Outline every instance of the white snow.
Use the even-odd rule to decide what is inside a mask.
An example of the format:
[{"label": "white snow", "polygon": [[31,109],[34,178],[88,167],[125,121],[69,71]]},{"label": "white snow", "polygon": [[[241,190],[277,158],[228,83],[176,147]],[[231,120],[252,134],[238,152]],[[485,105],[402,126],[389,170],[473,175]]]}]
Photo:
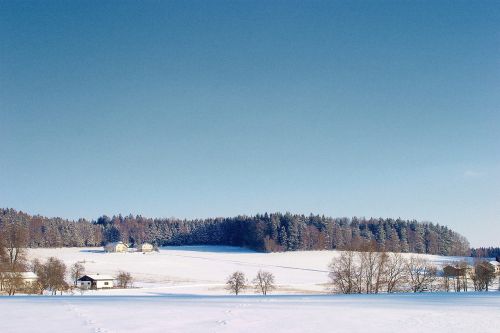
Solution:
[{"label": "white snow", "polygon": [[[116,333],[183,332],[287,332],[410,332],[498,332],[500,325],[500,293],[451,293],[355,295],[329,295],[326,288],[328,263],[340,253],[336,251],[309,251],[265,254],[234,247],[192,246],[190,247],[163,247],[159,253],[105,253],[102,249],[82,248],[31,249],[29,257],[43,259],[53,256],[62,259],[68,266],[78,261],[84,263],[86,274],[114,275],[121,270],[130,272],[135,279],[136,288],[89,291],[83,295],[0,297],[0,333],[32,332],[43,333],[112,332]],[[259,269],[265,269],[275,274],[279,289],[269,296],[254,295],[252,290],[241,296],[227,295],[224,285],[227,276],[236,270],[242,270],[250,281]],[[439,265],[462,258],[425,256]]]},{"label": "white snow", "polygon": [[424,294],[320,296],[300,296],[296,295],[276,296],[167,296],[57,296],[5,297],[0,300],[0,332],[5,333],[34,332],[41,333],[77,333],[106,332],[112,333],[193,332],[271,332],[275,333],[334,332],[409,332],[437,332],[444,333],[497,332],[500,325],[500,297],[494,293],[460,293],[432,294]]},{"label": "white snow", "polygon": [[[328,265],[334,257],[339,255],[339,251],[306,251],[275,253],[259,253],[242,248],[223,246],[183,246],[181,247],[163,247],[160,252],[144,253],[137,252],[121,253],[105,253],[102,248],[66,248],[34,249],[30,250],[30,258],[38,258],[42,259],[54,256],[62,260],[69,266],[77,261],[84,262],[87,274],[96,274],[116,276],[118,271],[122,270],[132,273],[137,289],[92,291],[89,294],[110,295],[122,294],[131,295],[149,295],[167,292],[171,294],[226,294],[224,287],[226,277],[236,270],[243,271],[250,281],[260,268],[274,273],[279,288],[276,292],[280,294],[315,294],[327,292]],[[439,266],[451,260],[457,260],[462,258],[425,255]],[[246,290],[248,294],[253,294],[253,290]]]}]

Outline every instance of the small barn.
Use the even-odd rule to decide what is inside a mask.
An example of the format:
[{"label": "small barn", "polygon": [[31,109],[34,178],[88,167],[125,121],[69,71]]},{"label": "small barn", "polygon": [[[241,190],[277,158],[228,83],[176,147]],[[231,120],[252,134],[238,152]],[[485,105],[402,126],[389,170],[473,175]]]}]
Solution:
[{"label": "small barn", "polygon": [[137,246],[137,252],[152,252],[154,248],[152,244],[148,243],[143,243]]},{"label": "small barn", "polygon": [[113,288],[114,284],[114,278],[108,275],[94,274],[96,275],[85,275],[81,277],[77,280],[77,286],[81,289],[100,289]]},{"label": "small barn", "polygon": [[105,252],[127,252],[128,250],[128,246],[124,243],[120,241],[121,242],[115,242],[106,244],[104,247]]}]

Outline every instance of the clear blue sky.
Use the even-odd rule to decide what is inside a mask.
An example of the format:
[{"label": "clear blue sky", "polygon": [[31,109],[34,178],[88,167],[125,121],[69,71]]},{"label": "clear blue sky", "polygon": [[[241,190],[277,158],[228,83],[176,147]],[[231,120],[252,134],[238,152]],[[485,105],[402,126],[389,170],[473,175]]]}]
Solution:
[{"label": "clear blue sky", "polygon": [[401,217],[445,224],[467,236],[473,245],[500,245],[500,2],[496,1],[194,1],[146,1],[142,2],[110,1],[4,1],[0,1],[0,205],[38,214],[71,218],[130,213],[156,217],[211,217],[274,211],[323,214],[331,216]]}]

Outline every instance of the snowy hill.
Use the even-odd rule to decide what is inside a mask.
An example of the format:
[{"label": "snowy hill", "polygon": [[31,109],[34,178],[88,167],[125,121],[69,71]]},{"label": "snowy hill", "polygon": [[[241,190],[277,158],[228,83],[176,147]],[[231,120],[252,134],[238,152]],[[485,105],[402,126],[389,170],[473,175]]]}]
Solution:
[{"label": "snowy hill", "polygon": [[[148,295],[161,293],[192,294],[227,294],[224,284],[228,275],[237,270],[244,272],[250,281],[260,268],[274,273],[279,288],[276,292],[280,294],[294,294],[299,293],[308,294],[327,293],[328,265],[334,257],[339,255],[339,251],[305,251],[274,253],[260,253],[241,248],[222,246],[183,246],[181,247],[163,247],[160,251],[146,254],[140,253],[104,253],[101,248],[72,248],[30,249],[30,258],[46,258],[54,256],[62,260],[69,266],[78,261],[83,262],[87,273],[96,274],[96,273],[114,275],[121,269],[130,272],[136,281],[135,286],[141,289],[97,291],[91,294],[107,294]],[[423,255],[439,265],[463,258],[428,255]],[[252,289],[246,292],[252,294]]]}]

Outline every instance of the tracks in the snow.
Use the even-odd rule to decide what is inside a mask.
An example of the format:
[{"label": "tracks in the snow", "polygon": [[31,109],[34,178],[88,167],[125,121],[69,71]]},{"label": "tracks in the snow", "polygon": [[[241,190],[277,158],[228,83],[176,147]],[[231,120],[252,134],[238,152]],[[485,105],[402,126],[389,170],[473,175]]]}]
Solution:
[{"label": "tracks in the snow", "polygon": [[84,325],[89,327],[89,333],[111,333],[113,332],[105,328],[98,324],[95,320],[91,318],[77,306],[75,304],[68,302],[64,302],[64,305],[65,303],[67,309],[76,316],[79,320],[83,321]]}]

